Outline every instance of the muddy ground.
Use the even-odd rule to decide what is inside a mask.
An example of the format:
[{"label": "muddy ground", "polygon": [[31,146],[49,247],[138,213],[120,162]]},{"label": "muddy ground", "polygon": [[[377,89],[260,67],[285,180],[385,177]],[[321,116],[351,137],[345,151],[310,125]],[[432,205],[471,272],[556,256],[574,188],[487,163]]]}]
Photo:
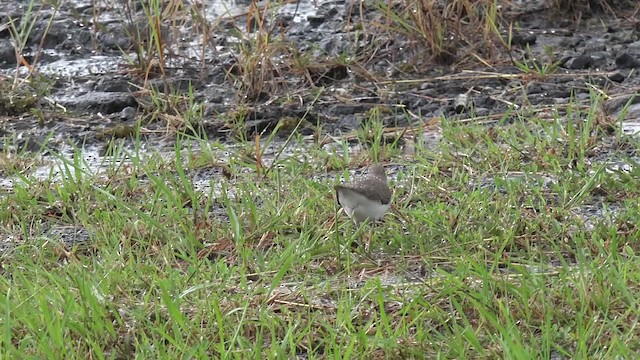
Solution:
[{"label": "muddy ground", "polygon": [[[141,60],[134,49],[148,48],[149,30],[145,7],[134,1],[65,1],[57,9],[37,1],[31,10],[28,3],[4,0],[0,4],[0,122],[5,151],[34,151],[63,150],[70,141],[80,147],[104,149],[113,136],[128,139],[137,123],[150,148],[172,147],[171,133],[193,129],[200,136],[231,143],[271,129],[282,119],[304,119],[301,133],[312,136],[321,128],[325,133],[338,134],[356,129],[369,119],[372,109],[378,109],[387,126],[421,125],[438,118],[483,122],[492,127],[515,120],[509,110],[528,108],[534,116],[562,116],[570,102],[589,107],[594,91],[606,94],[605,112],[613,118],[638,91],[640,62],[640,25],[636,8],[622,7],[612,12],[598,9],[585,13],[562,14],[549,8],[545,2],[507,3],[502,7],[504,40],[512,23],[511,49],[496,39],[473,46],[467,39],[450,39],[448,55],[433,59],[414,39],[370,26],[385,19],[375,4],[339,1],[288,3],[271,8],[266,21],[272,41],[283,49],[272,54],[287,57],[253,65],[259,78],[248,76],[250,46],[257,46],[255,19],[246,16],[251,12],[250,4],[213,2],[203,3],[182,2],[174,16],[163,19],[164,67],[157,66],[157,56]],[[180,111],[169,108],[161,114],[151,92],[185,95],[192,91],[197,109],[187,122]],[[640,105],[632,105],[625,118],[631,132],[640,118]],[[206,37],[191,15],[202,14],[211,28]],[[16,38],[24,40],[23,61],[16,54]],[[305,66],[293,67],[293,54],[306,61]],[[21,37],[12,32],[12,26],[30,29]]]}]

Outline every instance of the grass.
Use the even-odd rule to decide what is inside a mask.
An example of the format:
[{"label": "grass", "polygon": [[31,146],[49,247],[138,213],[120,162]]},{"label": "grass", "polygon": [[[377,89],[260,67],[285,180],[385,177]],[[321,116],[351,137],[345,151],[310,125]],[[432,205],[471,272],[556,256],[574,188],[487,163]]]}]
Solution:
[{"label": "grass", "polygon": [[[637,139],[609,131],[598,116],[599,99],[594,93],[591,108],[575,106],[570,121],[519,116],[509,125],[489,127],[441,120],[443,138],[437,150],[417,146],[411,158],[402,156],[397,142],[363,141],[364,157],[337,155],[318,145],[299,143],[301,136],[289,140],[307,148],[303,156],[279,156],[259,178],[256,163],[246,162],[243,147],[257,148],[254,144],[229,146],[180,137],[172,154],[146,154],[114,144],[103,173],[90,173],[78,149],[72,160],[57,159],[61,176],[39,179],[23,168],[7,166],[4,171],[20,179],[2,199],[2,233],[10,244],[0,257],[0,325],[0,354],[8,358],[167,358],[411,358],[539,358],[564,357],[597,358],[629,357],[639,350],[638,285],[638,167],[632,155],[638,147]],[[356,227],[336,209],[332,187],[344,172],[327,172],[326,164],[359,163],[375,157],[396,167],[394,205],[403,218],[390,214],[374,230],[363,228],[370,241],[368,251],[347,245],[365,240],[354,235]],[[634,164],[630,172],[614,171],[607,166],[613,158]],[[382,132],[373,113],[369,133]],[[210,168],[213,174],[203,182],[197,174]],[[187,153],[181,151],[187,142],[197,144]],[[87,236],[80,241],[71,236],[81,230]]]},{"label": "grass", "polygon": [[[146,81],[155,76],[168,76],[176,39],[160,25],[182,21],[186,9],[150,0],[142,10],[149,27],[140,29],[129,8],[133,72],[145,80],[139,92],[149,96],[147,119],[162,119],[177,137],[173,153],[144,153],[139,127],[130,127],[124,136],[133,138],[132,149],[113,140],[99,173],[84,160],[81,148],[70,158],[55,156],[49,178],[36,177],[35,169],[45,161],[6,141],[1,170],[4,177],[14,180],[2,198],[0,257],[0,357],[49,359],[200,358],[524,358],[628,358],[640,350],[638,326],[638,188],[637,139],[620,133],[617,121],[601,113],[601,98],[593,91],[587,105],[573,102],[561,113],[543,119],[525,107],[504,115],[505,121],[489,124],[440,118],[442,139],[437,149],[424,147],[419,140],[422,129],[391,131],[382,125],[390,109],[372,107],[362,128],[347,138],[356,140],[361,151],[354,155],[344,138],[307,141],[297,132],[308,118],[281,119],[272,130],[292,133],[285,141],[265,133],[229,146],[194,137],[203,109],[190,85],[188,94],[178,93],[165,82],[163,92]],[[454,1],[451,7],[433,12],[435,1],[403,2],[398,10],[376,3],[385,16],[356,26],[357,38],[377,31],[402,34],[427,46],[428,58],[443,60],[450,50],[442,45],[453,32],[456,42],[510,47],[508,38],[496,41],[502,19],[493,1],[482,16],[480,2]],[[270,11],[253,7],[247,15],[248,37],[239,31],[236,63],[229,71],[228,80],[237,84],[239,98],[251,102],[265,93],[286,92],[290,74],[306,84],[317,83],[309,56],[288,49],[288,39],[265,21]],[[396,214],[388,214],[382,224],[358,230],[336,207],[333,187],[347,171],[373,161],[393,164]],[[549,77],[557,70],[552,58],[542,64],[511,58],[525,78]],[[12,36],[24,50],[33,23],[11,23]],[[369,55],[341,53],[337,63],[368,74],[358,59],[371,59]],[[246,105],[239,105],[229,127],[245,140]],[[204,38],[216,27],[195,13],[193,33]],[[414,151],[404,152],[400,139],[415,134]],[[621,160],[632,165],[629,171],[614,170],[610,163]],[[466,20],[457,29],[437,15]],[[312,90],[310,107],[324,94],[321,88]],[[214,41],[202,39],[202,55]],[[477,56],[484,61],[491,58],[489,53]]]}]

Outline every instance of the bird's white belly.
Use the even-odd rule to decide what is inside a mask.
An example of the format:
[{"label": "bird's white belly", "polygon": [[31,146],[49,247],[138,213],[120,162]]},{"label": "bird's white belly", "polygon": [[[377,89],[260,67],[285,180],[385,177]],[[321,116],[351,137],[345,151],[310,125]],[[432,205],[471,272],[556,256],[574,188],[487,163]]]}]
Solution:
[{"label": "bird's white belly", "polygon": [[382,204],[378,201],[372,201],[363,195],[353,191],[346,191],[343,195],[341,191],[338,195],[339,201],[347,215],[354,218],[358,223],[367,220],[365,219],[377,220],[383,217],[390,207],[390,204]]}]

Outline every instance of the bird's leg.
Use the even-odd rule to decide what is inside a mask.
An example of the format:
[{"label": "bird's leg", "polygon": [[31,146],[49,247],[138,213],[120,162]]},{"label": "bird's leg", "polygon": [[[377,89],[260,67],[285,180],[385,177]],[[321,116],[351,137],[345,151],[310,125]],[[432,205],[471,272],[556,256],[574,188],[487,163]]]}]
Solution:
[{"label": "bird's leg", "polygon": [[358,228],[354,236],[354,237],[357,242],[356,244],[352,244],[353,249],[359,248],[363,251],[365,256],[369,256],[371,240],[373,236],[373,226],[375,226],[375,222],[371,222],[368,219],[358,224]]},{"label": "bird's leg", "polygon": [[372,240],[373,231],[372,227],[376,225],[372,223],[373,224],[367,224],[367,230],[363,232],[362,237],[363,249],[366,254],[369,254],[370,252],[371,238]]}]

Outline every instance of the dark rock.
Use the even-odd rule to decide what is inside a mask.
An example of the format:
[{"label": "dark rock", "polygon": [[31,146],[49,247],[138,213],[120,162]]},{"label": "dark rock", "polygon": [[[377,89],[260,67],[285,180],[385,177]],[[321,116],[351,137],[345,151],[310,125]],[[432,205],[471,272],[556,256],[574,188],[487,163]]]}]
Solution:
[{"label": "dark rock", "polygon": [[566,64],[570,61],[569,60],[573,59],[574,56],[572,55],[565,55],[567,54],[563,55],[557,63],[557,65],[558,67],[567,68]]},{"label": "dark rock", "polygon": [[275,28],[285,28],[289,27],[292,23],[294,19],[292,15],[284,14],[280,14],[278,15],[277,15],[274,21],[274,24]]},{"label": "dark rock", "polygon": [[16,151],[20,152],[25,151],[29,152],[38,153],[44,147],[46,143],[46,139],[45,134],[35,134],[30,132],[28,133],[23,133],[19,134],[15,144]]},{"label": "dark rock", "polygon": [[235,96],[235,89],[215,84],[211,84],[206,86],[201,90],[199,90],[196,97],[203,100],[201,101],[210,104],[206,106],[213,106],[217,108],[222,108],[223,110],[217,112],[224,112],[226,108],[223,104],[225,97],[230,98]]},{"label": "dark rock", "polygon": [[607,77],[594,75],[595,76],[590,77],[589,79],[589,83],[596,86],[600,87],[604,87],[608,82],[608,79],[606,78]]},{"label": "dark rock", "polygon": [[615,33],[621,30],[619,26],[615,24],[611,24],[607,26],[607,33]]},{"label": "dark rock", "polygon": [[328,109],[327,114],[331,116],[341,116],[353,114],[366,112],[372,106],[368,105],[362,105],[340,104],[335,104]]},{"label": "dark rock", "polygon": [[313,68],[309,69],[309,74],[314,85],[319,86],[323,86],[328,85],[337,81],[342,80],[348,77],[348,70],[346,66],[338,64],[327,68]]},{"label": "dark rock", "polygon": [[241,75],[241,70],[240,66],[236,57],[227,57],[222,60],[221,65],[225,72],[226,73],[232,75]]},{"label": "dark rock", "polygon": [[0,64],[4,63],[11,65],[16,64],[16,56],[14,48],[10,41],[5,39],[0,39]]},{"label": "dark rock", "polygon": [[591,95],[592,94],[584,93],[578,93],[575,95],[575,99],[580,100],[581,100],[585,101],[590,99]]},{"label": "dark rock", "polygon": [[569,69],[571,69],[580,70],[589,68],[592,64],[592,62],[593,62],[591,57],[586,55],[580,55],[578,56],[573,58],[569,60],[565,63],[565,67]]},{"label": "dark rock", "polygon": [[[48,238],[57,240],[67,248],[74,248],[88,246],[92,239],[92,234],[87,229],[80,226],[52,226],[47,235]],[[59,209],[61,214],[64,214],[69,209]],[[47,209],[50,211],[53,209]]]},{"label": "dark rock", "polygon": [[203,114],[205,118],[223,113],[227,111],[227,109],[223,104],[219,103],[208,103],[210,104],[206,104]]},{"label": "dark rock", "polygon": [[336,123],[336,127],[341,130],[352,130],[357,128],[362,125],[362,121],[361,117],[357,116],[354,114],[351,114],[344,116]]},{"label": "dark rock", "polygon": [[193,134],[198,137],[204,139],[204,138],[213,139],[220,139],[226,137],[231,131],[226,121],[220,119],[204,118],[199,120],[194,128],[195,132]]},{"label": "dark rock", "polygon": [[483,107],[490,108],[494,106],[496,102],[491,96],[487,95],[481,95],[476,98],[474,102],[476,107],[480,108]]},{"label": "dark rock", "polygon": [[121,111],[120,115],[120,119],[124,121],[131,121],[135,120],[137,115],[136,111],[133,107],[129,106],[128,106]]},{"label": "dark rock", "polygon": [[320,40],[320,43],[319,48],[323,50],[324,50],[325,54],[329,54],[332,55],[337,53],[338,46],[338,42],[336,38],[332,37],[328,37]]},{"label": "dark rock", "polygon": [[429,103],[429,100],[424,98],[419,98],[409,102],[408,103],[407,107],[411,110],[415,110],[424,106]]},{"label": "dark rock", "polygon": [[166,90],[170,93],[188,93],[191,89],[195,88],[199,88],[201,84],[199,80],[194,78],[172,77],[163,79],[161,78],[154,79],[149,82],[151,86],[159,91],[164,94]]},{"label": "dark rock", "polygon": [[630,104],[636,104],[640,103],[640,97],[635,94],[626,94],[622,95],[616,96],[607,100],[604,104],[605,111],[610,114],[620,111],[626,104],[630,102]]},{"label": "dark rock", "polygon": [[338,9],[334,6],[333,6],[326,10],[326,14],[327,18],[333,17],[339,14],[340,13]]},{"label": "dark rock", "polygon": [[325,16],[321,15],[308,15],[307,18],[308,21],[311,26],[316,27],[324,23],[326,19]]},{"label": "dark rock", "polygon": [[617,57],[615,61],[616,65],[619,69],[636,68],[640,68],[640,60],[626,53],[624,53]]},{"label": "dark rock", "polygon": [[536,43],[537,39],[536,35],[532,34],[520,34],[518,33],[513,35],[511,39],[511,45],[514,46],[523,46],[532,45]]},{"label": "dark rock", "polygon": [[311,127],[304,127],[299,131],[301,135],[306,136],[313,135],[315,132],[315,128]]},{"label": "dark rock", "polygon": [[91,52],[92,48],[92,35],[90,29],[82,28],[72,32],[68,38],[62,41],[62,43],[56,46],[56,50],[72,50],[74,54],[83,54]]},{"label": "dark rock", "polygon": [[[383,125],[386,127],[404,127],[409,125],[409,118],[406,116],[401,114],[397,114],[399,115],[386,117],[383,120]],[[386,139],[393,138],[394,137],[390,137]]]},{"label": "dark rock", "polygon": [[224,101],[224,97],[221,95],[215,95],[207,99],[209,103],[214,104],[222,104]]},{"label": "dark rock", "polygon": [[566,38],[562,39],[559,43],[559,46],[563,48],[567,48],[574,49],[581,45],[583,41],[583,39],[576,37],[568,37],[570,38]]},{"label": "dark rock", "polygon": [[477,117],[482,117],[487,116],[490,114],[490,110],[486,108],[482,107],[478,107],[473,110],[473,114]]},{"label": "dark rock", "polygon": [[640,53],[640,41],[636,41],[629,43],[626,47],[626,48],[628,51],[629,52],[637,54],[639,51]]},{"label": "dark rock", "polygon": [[562,29],[567,29],[571,28],[574,24],[574,21],[570,19],[564,18],[560,20],[557,26]]},{"label": "dark rock", "polygon": [[548,89],[545,93],[548,99],[549,98],[569,98],[571,89],[569,88],[564,88],[564,87],[560,89],[558,88]]},{"label": "dark rock", "polygon": [[126,34],[121,23],[117,23],[107,27],[107,29],[103,32],[98,33],[97,41],[100,47],[104,50],[115,50],[119,51],[120,49],[127,50],[132,46],[131,42],[129,38]]},{"label": "dark rock", "polygon": [[251,136],[257,134],[268,133],[275,129],[275,127],[278,123],[280,119],[272,118],[264,118],[266,119],[250,120],[245,122],[244,127],[245,132],[247,136]]},{"label": "dark rock", "polygon": [[525,87],[527,94],[531,95],[536,94],[543,93],[544,91],[541,84],[536,82],[531,82],[527,84],[526,83]]},{"label": "dark rock", "polygon": [[638,40],[637,31],[633,29],[629,30],[625,30],[618,33],[616,35],[617,42],[628,44],[630,44]]},{"label": "dark rock", "polygon": [[123,77],[119,77],[103,76],[95,85],[94,90],[98,92],[108,92],[123,93],[128,92],[133,90],[131,85],[129,83],[129,79]]},{"label": "dark rock", "polygon": [[608,53],[603,51],[599,51],[591,54],[592,63],[591,66],[593,68],[603,68],[608,65],[607,64],[607,59]]},{"label": "dark rock", "polygon": [[252,89],[248,90],[243,98],[246,101],[256,103],[263,102],[269,100],[271,96],[271,94],[266,91],[262,91],[261,89]]},{"label": "dark rock", "polygon": [[70,31],[70,27],[75,27],[70,20],[55,21],[49,25],[49,19],[42,19],[35,24],[30,37],[30,44],[39,46],[41,43],[44,49],[45,47],[49,49],[54,48],[66,40],[68,36],[74,32]]},{"label": "dark rock", "polygon": [[128,106],[137,106],[137,102],[130,93],[97,92],[92,92],[76,97],[64,97],[56,100],[62,105],[68,108],[80,111],[88,111],[86,110],[97,111],[106,114],[118,113]]},{"label": "dark rock", "polygon": [[539,94],[535,94],[527,96],[527,102],[532,105],[539,105],[547,103],[549,97],[545,93],[541,93]]},{"label": "dark rock", "polygon": [[640,120],[640,104],[631,104],[625,111],[625,116],[623,120],[630,121],[636,121]]},{"label": "dark rock", "polygon": [[419,90],[423,90],[432,89],[435,87],[435,84],[431,82],[424,82],[420,84]]},{"label": "dark rock", "polygon": [[609,76],[609,79],[614,82],[621,83],[626,79],[626,76],[620,72],[615,72]]},{"label": "dark rock", "polygon": [[433,105],[426,106],[420,109],[419,108],[419,112],[423,118],[427,119],[446,116],[446,112],[445,112],[443,107],[439,105],[431,104]]}]

